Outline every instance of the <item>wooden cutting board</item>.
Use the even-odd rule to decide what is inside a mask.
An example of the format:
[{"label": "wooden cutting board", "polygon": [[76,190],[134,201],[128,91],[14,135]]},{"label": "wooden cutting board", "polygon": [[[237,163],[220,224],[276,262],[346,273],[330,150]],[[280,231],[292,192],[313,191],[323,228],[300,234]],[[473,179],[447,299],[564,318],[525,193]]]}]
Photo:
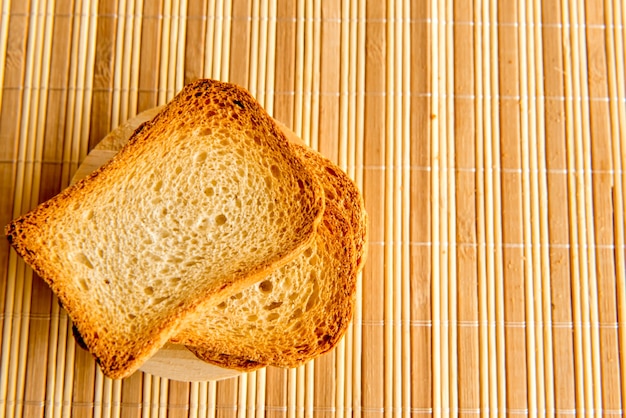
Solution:
[{"label": "wooden cutting board", "polygon": [[[168,343],[157,352],[153,357],[143,364],[140,370],[150,374],[174,380],[191,382],[198,381],[219,380],[241,375],[239,371],[218,367],[197,359],[191,352],[181,345]],[[132,118],[112,131],[94,147],[78,168],[71,181],[72,184],[85,177],[108,161],[123,147],[137,127],[156,116],[161,108],[157,107],[145,111]],[[279,125],[289,140],[302,144],[305,144],[295,133],[277,121]]]}]

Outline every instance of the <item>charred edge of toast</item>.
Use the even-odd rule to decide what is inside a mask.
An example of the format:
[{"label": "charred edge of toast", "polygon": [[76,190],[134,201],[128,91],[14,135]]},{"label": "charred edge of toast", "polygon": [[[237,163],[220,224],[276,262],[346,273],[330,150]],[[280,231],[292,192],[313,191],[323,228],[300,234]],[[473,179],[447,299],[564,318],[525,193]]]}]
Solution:
[{"label": "charred edge of toast", "polygon": [[73,323],[72,326],[72,333],[75,340],[78,346],[84,350],[88,351],[88,348],[77,328]]}]

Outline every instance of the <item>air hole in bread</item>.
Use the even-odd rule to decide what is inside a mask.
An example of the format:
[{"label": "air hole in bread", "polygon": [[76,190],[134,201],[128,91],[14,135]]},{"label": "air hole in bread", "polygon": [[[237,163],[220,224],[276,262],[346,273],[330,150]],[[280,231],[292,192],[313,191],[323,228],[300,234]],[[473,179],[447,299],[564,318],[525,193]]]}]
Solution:
[{"label": "air hole in bread", "polygon": [[86,281],[85,279],[80,279],[79,282],[80,286],[83,291],[89,291],[89,286]]},{"label": "air hole in bread", "polygon": [[210,136],[212,133],[212,129],[209,127],[204,127],[201,131],[200,129],[199,135],[204,136]]},{"label": "air hole in bread", "polygon": [[147,256],[152,262],[158,262],[162,261],[162,258],[158,255],[154,253],[148,251]]},{"label": "air hole in bread", "polygon": [[272,313],[267,316],[267,320],[272,321],[273,321],[279,318],[281,316],[277,313]]},{"label": "air hole in bread", "polygon": [[247,318],[249,320],[247,321],[254,322],[258,320],[258,316],[254,314],[251,314],[250,316],[249,314]]},{"label": "air hole in bread", "polygon": [[174,277],[169,280],[172,285],[177,285],[181,282],[181,278],[179,277]]},{"label": "air hole in bread", "polygon": [[297,308],[292,314],[291,319],[297,319],[301,317],[302,317],[303,313],[301,309],[302,308]]},{"label": "air hole in bread", "polygon": [[171,236],[171,234],[168,230],[164,229],[160,229],[157,234],[157,237],[160,239],[165,239]]},{"label": "air hole in bread", "polygon": [[215,223],[219,226],[223,225],[226,223],[227,219],[225,215],[221,214],[215,217]]},{"label": "air hole in bread", "polygon": [[169,296],[162,296],[164,297],[159,297],[154,299],[154,303],[155,305],[159,304],[163,302],[169,298]]},{"label": "air hole in bread", "polygon": [[315,333],[317,337],[321,337],[324,333],[324,331],[325,331],[323,326],[319,326],[315,329]]},{"label": "air hole in bread", "polygon": [[311,257],[312,253],[313,252],[311,247],[307,248],[304,252],[304,256],[308,258]]},{"label": "air hole in bread", "polygon": [[75,262],[81,264],[90,269],[93,269],[94,267],[89,258],[82,252],[78,252],[71,255],[71,259]]},{"label": "air hole in bread", "polygon": [[253,137],[254,140],[256,144],[260,146],[261,144],[262,146],[262,141],[260,137],[259,136],[255,134]]},{"label": "air hole in bread", "polygon": [[181,166],[177,166],[175,169],[175,174],[177,174],[177,175],[181,173],[182,172],[182,168]]},{"label": "air hole in bread", "polygon": [[322,346],[327,346],[330,342],[332,339],[332,337],[330,335],[326,334],[321,340],[320,338],[319,345]]},{"label": "air hole in bread", "polygon": [[241,299],[243,296],[242,292],[239,292],[231,296],[231,299],[237,300],[235,299]]},{"label": "air hole in bread", "polygon": [[259,284],[259,290],[264,293],[270,293],[273,289],[273,285],[271,281],[269,280],[265,280]]},{"label": "air hole in bread", "polygon": [[221,303],[217,305],[217,308],[221,309],[225,309],[227,305],[226,302],[221,302]]},{"label": "air hole in bread", "polygon": [[213,196],[215,193],[215,191],[213,187],[208,187],[204,189],[204,194],[209,197]]},{"label": "air hole in bread", "polygon": [[204,162],[207,158],[207,152],[203,151],[204,152],[200,152],[195,155],[195,161],[196,163],[200,163]]},{"label": "air hole in bread", "polygon": [[316,280],[313,284],[313,289],[311,294],[310,294],[305,307],[305,311],[307,311],[307,312],[313,308],[317,303],[319,298],[319,287],[317,283],[317,281]]},{"label": "air hole in bread", "polygon": [[156,192],[159,192],[161,189],[163,185],[163,181],[162,180],[158,180],[153,186],[153,190]]},{"label": "air hole in bread", "polygon": [[284,303],[281,301],[275,301],[263,307],[266,310],[273,310],[278,308]]},{"label": "air hole in bread", "polygon": [[154,294],[154,288],[150,286],[148,286],[144,288],[144,292],[146,295],[150,295]]},{"label": "air hole in bread", "polygon": [[335,177],[338,177],[338,175],[333,168],[332,168],[328,166],[325,167],[325,168],[328,173]]},{"label": "air hole in bread", "polygon": [[272,165],[270,168],[270,170],[273,176],[278,179],[281,177],[280,169],[275,165]]}]

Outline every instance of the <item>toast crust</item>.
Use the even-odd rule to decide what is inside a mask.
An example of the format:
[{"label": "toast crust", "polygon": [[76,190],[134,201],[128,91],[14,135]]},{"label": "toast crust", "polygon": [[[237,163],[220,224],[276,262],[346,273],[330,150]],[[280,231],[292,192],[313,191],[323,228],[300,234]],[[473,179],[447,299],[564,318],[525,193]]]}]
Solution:
[{"label": "toast crust", "polygon": [[[188,85],[153,119],[141,125],[121,151],[109,162],[82,180],[8,225],[5,232],[14,249],[51,287],[68,313],[82,339],[107,376],[117,378],[128,376],[175,334],[184,319],[230,295],[256,283],[270,272],[294,259],[313,241],[324,210],[324,192],[319,183],[302,162],[288,147],[286,138],[274,122],[248,92],[236,85],[210,80],[199,80]],[[198,133],[207,141],[229,138],[247,142],[244,152],[266,149],[280,166],[281,183],[297,206],[288,209],[299,213],[289,240],[249,262],[232,263],[233,267],[216,266],[221,273],[205,284],[213,270],[206,268],[192,271],[189,277],[192,291],[177,296],[171,307],[162,311],[158,306],[121,318],[119,310],[125,313],[124,298],[155,299],[130,292],[140,282],[152,283],[157,273],[147,262],[138,267],[139,260],[118,260],[110,256],[99,265],[94,258],[103,241],[113,253],[125,258],[135,247],[129,243],[138,237],[123,226],[144,221],[152,222],[153,203],[137,200],[137,192],[132,189],[133,179],[156,173],[151,167],[158,165],[156,175],[173,170],[167,157],[175,152],[196,146]],[[76,222],[83,216],[101,217],[112,222],[111,236],[104,234],[96,235],[93,230],[63,230],[60,237],[60,224]],[[118,277],[121,271],[133,273],[143,268],[148,269],[134,277]],[[102,205],[111,194],[114,198],[114,205]],[[92,270],[98,270],[98,282],[94,282]],[[74,236],[81,236],[80,245],[72,242]],[[151,286],[146,286],[144,291],[157,292]],[[253,219],[250,214],[236,219]]]},{"label": "toast crust", "polygon": [[307,165],[320,181],[324,190],[326,202],[331,201],[335,203],[346,217],[351,228],[357,257],[357,270],[361,271],[367,259],[369,230],[368,225],[368,215],[366,211],[362,195],[354,181],[338,166],[318,152],[304,145],[300,145],[291,141],[290,144],[294,149],[296,153]]}]

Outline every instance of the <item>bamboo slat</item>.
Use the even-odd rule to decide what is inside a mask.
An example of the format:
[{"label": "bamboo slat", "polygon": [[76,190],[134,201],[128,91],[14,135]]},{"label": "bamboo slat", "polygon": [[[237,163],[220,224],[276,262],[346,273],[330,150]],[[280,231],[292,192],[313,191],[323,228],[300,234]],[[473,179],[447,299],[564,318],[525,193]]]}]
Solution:
[{"label": "bamboo slat", "polygon": [[369,217],[369,257],[358,283],[354,317],[345,337],[334,350],[295,370],[269,368],[218,382],[179,382],[139,372],[122,382],[105,378],[89,354],[76,346],[68,317],[44,282],[0,239],[0,417],[158,417],[239,418],[362,417],[541,415],[622,416],[626,399],[626,191],[626,8],[620,0],[323,1],[319,0],[79,0],[0,0],[0,220],[4,224],[65,188],[88,152],[112,129],[142,111],[167,102],[186,83],[202,76],[235,82],[249,89],[270,114],[344,169],[362,190]]}]

